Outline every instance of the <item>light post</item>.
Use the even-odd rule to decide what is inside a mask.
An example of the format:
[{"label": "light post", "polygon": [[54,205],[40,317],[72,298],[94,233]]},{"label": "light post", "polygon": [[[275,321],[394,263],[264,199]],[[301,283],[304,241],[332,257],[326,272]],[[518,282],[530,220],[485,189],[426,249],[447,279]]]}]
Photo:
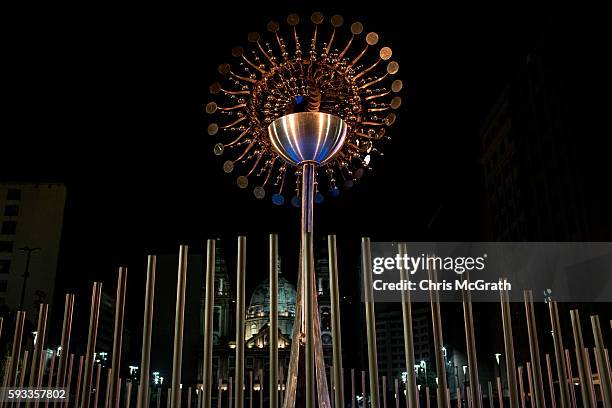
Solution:
[{"label": "light post", "polygon": [[19,248],[20,251],[26,254],[26,263],[24,272],[22,276],[23,278],[23,283],[22,288],[19,305],[19,310],[23,310],[23,306],[25,295],[26,288],[27,284],[27,280],[30,275],[29,271],[31,258],[32,253],[42,250],[38,247],[31,248],[27,246],[23,246],[25,247]]}]

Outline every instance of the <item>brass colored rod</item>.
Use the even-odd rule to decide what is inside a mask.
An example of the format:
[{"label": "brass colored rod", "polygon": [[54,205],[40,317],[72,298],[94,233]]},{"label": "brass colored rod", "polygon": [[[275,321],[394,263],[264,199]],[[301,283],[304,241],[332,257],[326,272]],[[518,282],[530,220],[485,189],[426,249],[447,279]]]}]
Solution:
[{"label": "brass colored rod", "polygon": [[[74,359],[74,354],[70,354],[69,360],[68,363],[67,373],[65,379],[65,385],[67,389],[67,394],[70,395],[71,385],[72,371]],[[64,404],[61,404],[65,407],[69,406],[68,405],[69,398],[67,398]],[[78,398],[75,399],[78,405]]]},{"label": "brass colored rod", "polygon": [[605,407],[612,407],[612,382],[608,368],[608,363],[605,351],[602,333],[599,318],[599,316],[595,315],[591,317],[591,322],[595,344],[595,350],[597,366],[600,382],[600,388],[602,391],[602,395]]},{"label": "brass colored rod", "polygon": [[246,264],[246,236],[238,236],[238,246],[237,250],[238,254],[237,265],[237,284],[236,289],[237,293],[236,312],[236,346],[235,369],[235,398],[236,408],[243,408],[244,404],[244,356],[245,334],[245,286]]},{"label": "brass colored rod", "polygon": [[503,390],[501,382],[501,378],[498,376],[496,379],[497,383],[498,397],[499,402],[498,404],[500,408],[503,408],[504,406],[503,394]]},{"label": "brass colored rod", "polygon": [[[43,357],[46,334],[48,308],[48,304],[40,304],[38,317],[37,328],[36,343],[34,346],[34,350],[32,358],[32,363],[30,372],[29,383],[29,387],[38,387],[42,373],[41,372],[41,362],[43,361]],[[29,403],[25,404],[29,406]]]},{"label": "brass colored rod", "polygon": [[[278,408],[278,236],[275,234],[270,234],[269,239],[269,299],[270,321],[269,350],[270,381],[269,388],[269,404],[270,408]],[[260,384],[260,392],[263,393],[263,384]],[[260,383],[262,379],[260,376]]]},{"label": "brass colored rod", "polygon": [[188,245],[180,245],[179,252],[179,258],[176,297],[175,322],[173,358],[172,381],[171,392],[168,397],[171,402],[171,408],[180,408],[180,403],[181,391],[180,387],[181,379],[182,359],[183,337],[184,319],[186,280],[188,257]]},{"label": "brass colored rod", "polygon": [[523,367],[519,365],[518,370],[518,374],[519,392],[521,404],[521,408],[525,408],[525,397],[523,379]]},{"label": "brass colored rod", "polygon": [[575,391],[573,371],[572,368],[570,354],[568,349],[565,349],[564,351],[567,369],[568,385],[569,383],[572,406],[574,408],[578,407],[577,406]]},{"label": "brass colored rod", "polygon": [[69,355],[70,342],[72,321],[74,304],[75,294],[65,294],[65,305],[62,331],[61,344],[61,352],[59,362],[57,377],[56,386],[63,387],[66,383],[66,368]]},{"label": "brass colored rod", "polygon": [[212,350],[214,291],[215,272],[216,262],[216,243],[215,239],[207,239],[207,261],[206,266],[205,289],[204,322],[203,372],[202,376],[203,380],[202,399],[203,408],[211,408],[212,392],[213,379],[212,374]]},{"label": "brass colored rod", "polygon": [[544,389],[538,340],[537,327],[534,309],[533,296],[531,289],[523,292],[528,331],[528,336],[530,352],[533,381],[534,396],[532,394],[532,399],[536,408],[546,408],[546,404],[544,394]]},{"label": "brass colored rod", "polygon": [[121,354],[122,350],[123,328],[124,309],[127,278],[127,268],[123,267],[120,267],[118,273],[118,278],[115,301],[115,320],[114,325],[113,348],[112,361],[113,375],[111,379],[111,400],[114,406],[119,407],[119,402],[120,394],[119,392],[120,382],[119,376],[120,374]]},{"label": "brass colored rod", "polygon": [[380,404],[379,395],[379,385],[377,359],[376,332],[376,322],[373,295],[372,270],[372,265],[370,239],[365,236],[362,240],[362,268],[364,287],[364,297],[366,320],[366,326],[368,353],[368,365],[370,394],[371,396],[370,400],[372,408],[379,408]]},{"label": "brass colored rod", "polygon": [[147,274],[144,311],[143,324],[142,349],[141,355],[140,374],[140,379],[137,397],[137,408],[149,407],[149,385],[150,357],[153,319],[154,305],[155,282],[156,268],[156,255],[149,255],[147,261]]},{"label": "brass colored rod", "polygon": [[[436,371],[438,379],[437,396],[437,402],[438,408],[447,408],[448,403],[445,391],[447,387],[445,364],[445,359],[442,348],[443,348],[443,340],[439,295],[438,291],[430,290],[430,300],[432,316],[432,324],[433,328],[436,367]],[[428,269],[429,277],[430,281],[437,283],[437,274],[435,269]],[[473,401],[477,401],[478,397],[478,389],[472,389],[472,395]]]},{"label": "brass colored rod", "polygon": [[584,345],[580,320],[578,310],[570,310],[573,333],[576,350],[576,357],[578,369],[583,407],[588,408],[595,408],[595,403],[591,392],[592,386],[592,379],[589,372],[586,359],[589,357],[585,355],[584,349]]},{"label": "brass colored rod", "polygon": [[22,363],[21,374],[20,372],[19,386],[20,388],[24,386],[25,382],[25,376],[27,369],[28,358],[29,354],[29,350],[25,350],[23,357]]},{"label": "brass colored rod", "polygon": [[96,408],[98,407],[99,396],[100,392],[100,386],[101,368],[101,364],[97,364],[95,387],[94,402],[93,407]]},{"label": "brass colored rod", "polygon": [[559,404],[560,408],[566,408],[570,406],[571,400],[568,384],[566,361],[565,357],[558,310],[558,306],[556,301],[551,301],[549,304],[549,308],[555,354],[557,373],[560,391],[557,399],[556,400]]},{"label": "brass colored rod", "polygon": [[338,279],[336,235],[328,235],[328,260],[330,280],[330,290],[332,329],[333,363],[333,387],[335,407],[344,408],[344,387],[342,359],[341,338],[340,298]]},{"label": "brass colored rod", "polygon": [[[473,388],[480,384],[479,380],[477,359],[473,316],[471,294],[470,290],[463,290],[462,292],[463,302],[464,322],[467,350],[468,366],[470,381],[470,386],[472,389],[472,396],[477,390]],[[474,401],[473,408],[481,408],[481,403],[477,397]]]},{"label": "brass colored rod", "polygon": [[[82,357],[84,362],[83,379],[83,383],[81,399],[81,408],[89,408],[93,371],[94,357],[96,342],[101,295],[102,293],[102,282],[94,282],[92,289],[92,293],[90,315],[89,330],[86,355]],[[79,387],[80,385],[80,378],[79,380]]]},{"label": "brass colored rod", "polygon": [[351,368],[351,408],[355,408],[356,396],[355,374],[355,372],[354,367],[352,370]]},{"label": "brass colored rod", "polygon": [[[314,392],[315,382],[314,327],[313,321],[314,311],[313,304],[314,278],[314,264],[309,260],[313,259],[312,236],[312,232],[303,232],[303,246],[302,250],[303,258],[303,262],[302,267],[304,272],[305,286],[305,372],[306,380],[305,397],[306,407],[315,407],[315,397]],[[306,168],[310,166],[305,164],[303,173],[306,173]],[[306,195],[304,191],[301,194]]]},{"label": "brass colored rod", "polygon": [[554,407],[556,407],[556,397],[554,389],[554,385],[551,366],[550,357],[551,356],[547,353],[545,357],[546,359],[547,372],[549,385],[549,389],[551,404]]},{"label": "brass colored rod", "polygon": [[78,370],[76,386],[75,401],[75,405],[78,405],[78,401],[80,400],[81,391],[81,387],[83,375],[84,357],[85,356],[80,356],[79,359],[79,366]]},{"label": "brass colored rod", "polygon": [[500,302],[502,318],[506,362],[506,366],[508,386],[510,408],[519,408],[519,396],[517,386],[516,365],[514,351],[512,328],[512,319],[508,294],[507,290],[500,290]]},{"label": "brass colored rod", "polygon": [[[413,328],[411,302],[410,292],[406,290],[402,290],[401,292],[404,344],[405,360],[407,377],[406,380],[406,402],[408,408],[414,408],[418,407],[417,402],[417,396],[418,392],[416,384],[416,377],[414,368],[415,364],[414,351]],[[402,282],[407,282],[409,278],[404,268],[400,268],[400,278]],[[399,247],[399,252],[402,257],[408,252],[406,246],[403,242]]]}]

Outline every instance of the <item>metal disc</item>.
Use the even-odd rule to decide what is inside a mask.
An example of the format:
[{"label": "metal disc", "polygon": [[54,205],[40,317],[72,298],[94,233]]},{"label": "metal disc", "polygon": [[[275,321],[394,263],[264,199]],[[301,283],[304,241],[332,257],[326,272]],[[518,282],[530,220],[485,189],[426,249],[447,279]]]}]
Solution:
[{"label": "metal disc", "polygon": [[239,188],[243,189],[247,187],[248,185],[248,181],[247,177],[243,176],[239,176],[236,182]]},{"label": "metal disc", "polygon": [[224,162],[223,167],[224,172],[229,173],[231,173],[234,169],[234,165],[232,161],[228,160],[229,161]]},{"label": "metal disc", "polygon": [[393,61],[387,65],[387,72],[392,75],[397,73],[399,70],[399,65],[397,62]]},{"label": "metal disc", "polygon": [[314,202],[315,204],[319,204],[323,203],[325,199],[324,195],[319,192],[316,192],[314,195]]},{"label": "metal disc", "polygon": [[221,84],[218,83],[218,82],[214,82],[216,83],[211,84],[209,88],[209,92],[212,94],[217,94],[221,89]]},{"label": "metal disc", "polygon": [[357,179],[359,179],[363,177],[364,173],[364,169],[362,167],[358,169],[354,172],[354,177]]},{"label": "metal disc", "polygon": [[272,195],[272,202],[276,205],[283,205],[285,200],[284,198],[285,197],[280,194],[277,193]]},{"label": "metal disc", "polygon": [[387,60],[391,58],[392,54],[392,49],[389,47],[384,47],[380,50],[379,54],[381,59],[383,60]]},{"label": "metal disc", "polygon": [[214,154],[218,156],[222,155],[224,151],[225,146],[221,143],[216,143],[213,149]]},{"label": "metal disc", "polygon": [[396,93],[401,91],[401,90],[403,86],[403,82],[400,80],[398,79],[393,81],[391,87],[392,91]]},{"label": "metal disc", "polygon": [[216,112],[218,107],[216,103],[214,102],[209,102],[206,106],[206,111],[208,114],[212,114]]},{"label": "metal disc", "polygon": [[391,101],[390,105],[392,109],[398,109],[401,105],[401,97],[397,96],[391,100]]},{"label": "metal disc", "polygon": [[340,190],[339,188],[334,186],[335,187],[330,188],[329,193],[331,197],[338,197],[340,194]]},{"label": "metal disc", "polygon": [[355,22],[351,24],[351,33],[355,35],[358,35],[362,33],[364,28],[362,23],[360,22]]},{"label": "metal disc", "polygon": [[354,183],[353,180],[352,180],[349,179],[344,181],[343,186],[344,189],[347,190],[353,187]]},{"label": "metal disc", "polygon": [[217,134],[219,128],[217,124],[215,123],[210,123],[207,130],[209,135],[212,135],[210,136]]},{"label": "metal disc", "polygon": [[337,28],[343,25],[344,21],[344,18],[340,15],[333,15],[331,19],[331,24],[332,26]]},{"label": "metal disc", "polygon": [[235,46],[234,48],[233,46],[231,53],[233,57],[240,57],[244,54],[244,50],[242,46]]},{"label": "metal disc", "polygon": [[367,34],[366,39],[366,43],[371,46],[377,44],[379,39],[379,38],[378,34],[374,32],[371,32]]},{"label": "metal disc", "polygon": [[260,37],[259,33],[255,32],[250,32],[247,37],[248,41],[252,43],[255,43],[259,41]]},{"label": "metal disc", "polygon": [[291,202],[292,206],[296,207],[300,207],[301,205],[301,200],[299,196],[294,196],[293,198],[292,196]]},{"label": "metal disc", "polygon": [[258,186],[254,188],[253,192],[254,196],[258,199],[263,199],[265,196],[265,190],[263,187],[259,186]]},{"label": "metal disc", "polygon": [[294,26],[298,24],[299,24],[300,19],[298,14],[292,13],[287,18],[287,22],[290,26]]},{"label": "metal disc", "polygon": [[267,25],[267,30],[274,33],[278,31],[279,31],[280,27],[279,23],[276,21],[270,21]]},{"label": "metal disc", "polygon": [[384,120],[385,124],[388,126],[390,126],[394,124],[396,120],[396,114],[394,113],[390,113]]},{"label": "metal disc", "polygon": [[315,24],[320,24],[324,21],[324,17],[322,13],[320,12],[314,12],[311,16],[311,21]]},{"label": "metal disc", "polygon": [[231,69],[230,65],[226,63],[225,63],[218,65],[218,71],[221,75],[225,75],[229,73]]}]

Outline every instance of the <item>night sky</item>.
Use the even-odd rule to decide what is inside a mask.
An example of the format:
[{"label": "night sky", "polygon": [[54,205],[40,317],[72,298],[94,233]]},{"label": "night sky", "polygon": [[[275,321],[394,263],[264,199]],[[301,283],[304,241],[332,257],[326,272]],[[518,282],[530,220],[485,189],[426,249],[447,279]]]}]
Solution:
[{"label": "night sky", "polygon": [[199,253],[206,238],[221,236],[229,260],[233,259],[236,235],[244,233],[249,237],[248,287],[266,276],[267,233],[279,232],[287,275],[295,277],[299,209],[273,206],[268,199],[256,200],[250,191],[237,189],[234,178],[222,172],[223,158],[212,155],[212,147],[218,140],[205,132],[209,120],[202,107],[211,100],[207,87],[218,79],[217,65],[231,60],[230,49],[235,45],[245,45],[248,31],[264,31],[268,20],[284,21],[294,11],[307,20],[312,11],[344,15],[346,24],[362,20],[366,30],[379,32],[382,44],[390,45],[400,65],[400,77],[404,83],[398,121],[391,131],[393,140],[382,147],[385,157],[373,159],[373,171],[351,190],[315,208],[316,232],[338,234],[342,280],[349,292],[355,289],[359,236],[369,235],[375,240],[482,240],[483,177],[479,161],[479,129],[494,101],[544,35],[559,35],[559,42],[588,38],[584,31],[590,24],[572,11],[507,3],[492,7],[421,7],[393,2],[315,2],[277,1],[239,2],[225,1],[193,6],[174,4],[135,6],[105,4],[65,6],[56,4],[14,14],[15,28],[5,40],[5,86],[10,88],[9,104],[3,111],[9,122],[2,138],[0,177],[5,180],[52,181],[65,182],[69,188],[59,270],[58,286],[82,292],[82,305],[88,305],[91,281],[102,278],[109,293],[115,289],[116,267],[125,263],[130,269],[128,300],[139,306],[128,312],[128,324],[140,324],[146,253],[175,253],[179,243],[188,243]]}]

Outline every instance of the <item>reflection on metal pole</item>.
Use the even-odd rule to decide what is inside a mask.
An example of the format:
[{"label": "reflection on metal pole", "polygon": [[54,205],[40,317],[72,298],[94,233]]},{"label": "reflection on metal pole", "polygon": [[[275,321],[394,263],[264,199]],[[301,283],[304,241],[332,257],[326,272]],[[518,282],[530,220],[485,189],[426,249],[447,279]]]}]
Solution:
[{"label": "reflection on metal pole", "polygon": [[173,358],[172,380],[171,393],[169,393],[168,398],[171,402],[171,408],[180,408],[181,391],[180,386],[181,380],[182,358],[183,336],[185,300],[187,267],[188,259],[188,245],[180,245],[176,297],[175,322]]},{"label": "reflection on metal pole", "polygon": [[[444,347],[443,343],[443,339],[441,318],[439,298],[439,292],[436,290],[430,289],[430,300],[432,316],[432,322],[434,338],[434,343],[436,362],[436,372],[438,380],[437,389],[437,402],[438,408],[447,408],[448,402],[446,395],[447,381],[446,381],[445,358],[442,348]],[[437,283],[437,273],[435,269],[428,269],[428,272],[430,281]],[[473,388],[471,394],[474,402],[478,400],[477,389]]]},{"label": "reflection on metal pole", "polygon": [[[547,353],[545,357],[546,359],[547,372],[549,385],[549,390],[550,394],[551,404],[552,407],[556,407],[556,398],[554,389],[554,385],[552,372],[550,359],[550,355]],[[559,382],[561,383],[561,379]]]},{"label": "reflection on metal pole", "polygon": [[512,328],[512,319],[508,294],[507,290],[502,289],[500,292],[500,302],[502,318],[504,341],[506,361],[506,364],[508,387],[510,408],[519,408],[519,400],[516,377],[516,366],[514,352]]},{"label": "reflection on metal pole", "polygon": [[[417,389],[416,382],[414,350],[413,325],[412,318],[411,299],[410,292],[403,288],[401,294],[403,326],[404,344],[406,371],[406,402],[408,408],[417,408]],[[403,266],[400,270],[400,281],[407,282],[409,278]],[[401,243],[398,248],[401,258],[408,252],[405,244]]]},{"label": "reflection on metal pole", "polygon": [[86,355],[84,357],[83,390],[81,397],[81,408],[89,408],[90,397],[93,375],[93,368],[97,334],[100,303],[102,291],[102,282],[94,282],[92,289],[92,293],[90,315],[89,330]]},{"label": "reflection on metal pole", "polygon": [[65,304],[63,321],[61,343],[61,352],[59,362],[57,377],[56,386],[63,387],[66,383],[66,368],[69,355],[72,320],[75,295],[66,293],[65,298]]},{"label": "reflection on metal pole", "polygon": [[371,408],[378,408],[380,404],[379,394],[376,336],[376,322],[373,295],[372,272],[372,266],[370,242],[370,238],[364,237],[362,240],[362,264],[364,291],[364,295],[366,318],[366,325],[368,352],[368,362],[369,380],[371,400]]},{"label": "reflection on metal pole", "polygon": [[599,318],[599,316],[595,315],[591,317],[591,322],[595,344],[595,349],[597,368],[600,380],[600,388],[602,392],[603,401],[606,408],[612,407],[612,383],[608,367],[608,363],[605,351],[602,333]]},{"label": "reflection on metal pole", "polygon": [[[464,318],[464,322],[467,350],[468,366],[470,381],[470,385],[472,396],[478,390],[474,389],[480,385],[478,371],[474,330],[471,294],[470,290],[462,290],[462,294]],[[481,403],[479,398],[474,398],[473,408],[481,408]],[[469,275],[465,278],[469,281]]]},{"label": "reflection on metal pole", "polygon": [[[203,363],[203,372],[202,376],[203,380],[202,400],[203,408],[211,408],[212,392],[213,379],[212,372],[212,353],[213,331],[214,286],[216,262],[216,241],[213,239],[207,239],[207,253],[205,285],[204,325]],[[220,405],[220,398],[218,401]]]},{"label": "reflection on metal pole", "polygon": [[[304,272],[305,286],[305,343],[305,375],[306,379],[305,396],[306,407],[314,407],[315,396],[314,395],[315,368],[314,355],[314,324],[313,319],[314,307],[313,302],[314,280],[314,264],[309,260],[313,259],[312,236],[312,232],[304,232],[302,240],[303,244],[302,252],[303,260],[302,267]],[[306,171],[306,167],[304,167],[304,172]],[[305,191],[301,194],[305,195]]]},{"label": "reflection on metal pole", "polygon": [[565,361],[564,351],[558,309],[557,301],[549,301],[549,308],[554,346],[558,380],[560,390],[558,398],[559,406],[562,408],[570,407],[570,396],[567,378],[567,369]]},{"label": "reflection on metal pole", "polygon": [[533,402],[535,402],[535,407],[540,408],[546,408],[544,393],[543,379],[540,358],[536,321],[533,300],[533,295],[531,290],[528,290],[523,292],[528,331],[529,346],[530,350],[533,381],[534,396],[532,395]]},{"label": "reflection on metal pole", "polygon": [[580,382],[581,393],[583,405],[586,408],[595,408],[595,403],[591,392],[592,386],[592,379],[590,376],[590,370],[588,370],[583,340],[580,319],[578,310],[571,310],[570,312],[575,345],[576,349],[576,357]]},{"label": "reflection on metal pole", "polygon": [[114,326],[113,349],[112,361],[113,375],[111,379],[111,400],[114,406],[119,407],[119,395],[120,379],[119,381],[122,348],[124,308],[127,277],[127,268],[123,267],[119,267],[118,278],[115,301],[115,319]]},{"label": "reflection on metal pole", "polygon": [[12,350],[11,355],[11,362],[9,370],[8,380],[7,385],[9,387],[15,386],[16,382],[16,376],[17,370],[19,363],[19,359],[21,351],[21,347],[25,317],[25,311],[17,311],[16,320],[15,330],[13,338]]},{"label": "reflection on metal pole", "polygon": [[344,387],[342,359],[341,340],[340,297],[338,281],[336,235],[328,235],[328,251],[329,263],[330,286],[332,329],[333,355],[333,386],[335,407],[344,408]]},{"label": "reflection on metal pole", "polygon": [[150,360],[152,330],[154,303],[156,264],[156,255],[149,255],[147,262],[147,274],[143,323],[142,349],[141,353],[140,376],[140,380],[137,395],[137,408],[149,407],[149,382]]},{"label": "reflection on metal pole", "polygon": [[237,293],[236,312],[236,346],[235,369],[235,398],[236,408],[243,408],[244,402],[244,354],[245,332],[245,326],[244,322],[245,316],[245,285],[246,263],[246,238],[243,236],[238,236],[238,243],[237,276],[237,284],[236,289]]},{"label": "reflection on metal pole", "polygon": [[[41,363],[43,359],[44,348],[46,336],[47,317],[48,311],[48,304],[40,304],[38,317],[36,341],[35,343],[29,380],[29,387],[38,387],[41,379]],[[29,403],[25,404],[29,406]]]},{"label": "reflection on metal pole", "polygon": [[[270,408],[278,408],[278,236],[275,234],[270,234],[269,239],[269,302],[270,318],[269,357],[270,375],[269,394]],[[263,384],[261,384],[262,377],[260,377],[260,392],[263,393]]]}]

